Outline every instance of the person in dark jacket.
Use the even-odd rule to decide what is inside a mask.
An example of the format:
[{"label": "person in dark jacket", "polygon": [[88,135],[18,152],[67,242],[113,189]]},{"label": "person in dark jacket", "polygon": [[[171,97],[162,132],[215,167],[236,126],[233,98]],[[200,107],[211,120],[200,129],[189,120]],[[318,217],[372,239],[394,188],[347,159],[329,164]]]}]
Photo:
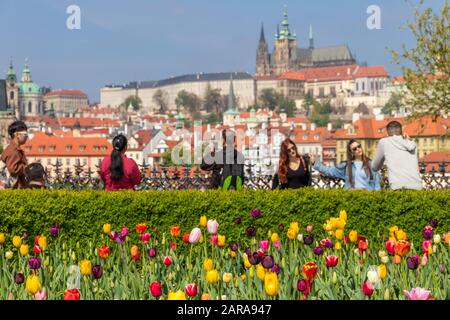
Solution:
[{"label": "person in dark jacket", "polygon": [[206,163],[205,159],[202,160],[201,169],[205,171],[212,171],[212,174],[210,182],[210,188],[213,189],[221,188],[225,190],[238,190],[242,188],[244,184],[244,156],[237,149],[235,132],[229,129],[222,130],[223,149],[217,151],[213,150],[210,159],[215,159]]},{"label": "person in dark jacket", "polygon": [[299,155],[296,145],[291,139],[287,138],[281,144],[280,152],[279,167],[273,178],[272,189],[295,189],[310,186],[312,182],[310,166],[309,165],[309,157]]},{"label": "person in dark jacket", "polygon": [[44,189],[45,187],[45,175],[46,175],[44,167],[39,163],[34,163],[28,164],[24,171],[26,182],[27,180],[27,189]]}]

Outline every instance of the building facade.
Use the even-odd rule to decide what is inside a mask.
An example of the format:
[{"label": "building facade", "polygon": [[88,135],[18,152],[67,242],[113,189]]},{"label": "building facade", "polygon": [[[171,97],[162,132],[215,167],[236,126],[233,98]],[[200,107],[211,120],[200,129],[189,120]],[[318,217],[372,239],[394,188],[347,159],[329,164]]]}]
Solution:
[{"label": "building facade", "polygon": [[78,109],[84,107],[88,106],[88,98],[86,94],[79,90],[56,90],[48,93],[44,96],[44,100],[45,106],[46,111],[54,114],[55,116],[60,117],[74,116]]}]

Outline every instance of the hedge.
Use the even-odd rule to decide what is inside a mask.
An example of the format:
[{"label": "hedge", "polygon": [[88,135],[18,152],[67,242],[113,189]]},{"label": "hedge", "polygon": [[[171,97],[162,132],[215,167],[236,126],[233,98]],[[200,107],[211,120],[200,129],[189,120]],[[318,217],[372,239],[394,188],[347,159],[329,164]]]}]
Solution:
[{"label": "hedge", "polygon": [[[62,223],[64,237],[83,243],[99,236],[104,223],[111,223],[113,230],[119,230],[123,225],[133,229],[136,223],[145,222],[151,227],[158,227],[160,232],[167,232],[171,225],[180,225],[183,233],[198,225],[200,216],[205,215],[210,219],[217,219],[220,225],[218,233],[226,235],[229,241],[244,237],[246,228],[251,225],[257,227],[257,239],[265,238],[269,230],[276,231],[280,223],[286,226],[293,221],[298,221],[303,229],[308,224],[312,224],[321,234],[323,224],[328,218],[338,216],[341,209],[345,209],[348,214],[346,235],[352,228],[378,242],[388,231],[388,227],[396,225],[405,230],[413,241],[420,244],[421,230],[432,218],[439,221],[438,233],[450,232],[450,190],[416,191],[380,191],[376,192],[362,191],[298,189],[300,190],[255,191],[251,190],[235,191],[142,191],[138,192],[128,191],[112,192],[90,191],[6,190],[0,192],[0,232],[20,234],[23,230],[32,235],[40,233],[48,233],[49,227],[56,222]],[[257,207],[263,212],[261,218],[255,219],[250,216],[251,209]],[[241,218],[241,224],[235,225],[236,218]]]}]

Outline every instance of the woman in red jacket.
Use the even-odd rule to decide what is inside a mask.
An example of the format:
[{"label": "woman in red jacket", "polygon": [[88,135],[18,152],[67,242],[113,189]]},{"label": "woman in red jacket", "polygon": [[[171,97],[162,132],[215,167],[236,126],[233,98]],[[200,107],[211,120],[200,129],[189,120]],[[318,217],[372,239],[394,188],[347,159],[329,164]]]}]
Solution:
[{"label": "woman in red jacket", "polygon": [[102,161],[100,175],[104,183],[105,190],[112,191],[123,189],[132,189],[141,182],[141,174],[137,165],[134,160],[126,157],[125,153],[127,149],[127,138],[123,135],[117,135],[112,142],[113,150],[110,156],[106,156]]}]

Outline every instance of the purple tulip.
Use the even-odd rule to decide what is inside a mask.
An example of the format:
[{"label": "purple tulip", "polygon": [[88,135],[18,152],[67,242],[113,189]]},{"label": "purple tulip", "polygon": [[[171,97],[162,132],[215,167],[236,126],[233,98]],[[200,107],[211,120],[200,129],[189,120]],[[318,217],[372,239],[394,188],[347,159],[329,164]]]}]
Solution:
[{"label": "purple tulip", "polygon": [[443,273],[445,272],[445,268],[444,264],[440,264],[439,267],[440,272]]},{"label": "purple tulip", "polygon": [[431,240],[433,236],[433,227],[429,226],[426,226],[423,230],[422,232],[423,236],[426,240]]},{"label": "purple tulip", "polygon": [[314,254],[318,255],[322,255],[323,253],[323,249],[319,246],[317,246],[313,248],[313,250]]},{"label": "purple tulip", "polygon": [[236,218],[234,222],[234,223],[238,225],[241,224],[241,219],[240,218]]},{"label": "purple tulip", "polygon": [[261,211],[257,208],[255,208],[251,210],[251,216],[256,219],[260,217],[261,215]]},{"label": "purple tulip", "polygon": [[94,279],[100,279],[102,277],[103,273],[103,269],[101,265],[94,265],[92,268],[92,275]]},{"label": "purple tulip", "polygon": [[118,235],[115,239],[115,240],[118,244],[122,244],[124,243],[126,239],[126,235],[123,235],[122,234]]},{"label": "purple tulip", "polygon": [[279,224],[278,227],[278,229],[281,233],[284,229],[284,225],[283,224]]},{"label": "purple tulip", "polygon": [[430,222],[430,226],[434,229],[437,228],[438,224],[438,221],[436,219],[432,219]]},{"label": "purple tulip", "polygon": [[52,235],[57,236],[58,236],[59,231],[57,226],[55,225],[49,228],[51,229],[49,230]]},{"label": "purple tulip", "polygon": [[308,287],[307,282],[303,279],[299,279],[301,280],[298,280],[297,284],[297,288],[300,292],[304,292]]},{"label": "purple tulip", "polygon": [[257,265],[260,261],[260,255],[256,252],[255,251],[252,255],[248,256],[248,258],[249,262],[253,265]]},{"label": "purple tulip", "polygon": [[256,228],[252,226],[251,226],[247,228],[246,231],[247,235],[251,237],[255,236],[256,232]]},{"label": "purple tulip", "polygon": [[313,243],[314,239],[313,235],[307,234],[308,235],[304,235],[303,240],[306,245],[311,245]]},{"label": "purple tulip", "polygon": [[276,273],[278,274],[280,273],[280,269],[281,270],[279,265],[275,263],[272,267],[271,270],[271,271]]},{"label": "purple tulip", "polygon": [[23,238],[21,239],[26,239],[28,237],[28,233],[26,232],[27,231],[23,232],[21,237]]},{"label": "purple tulip", "polygon": [[252,252],[250,247],[247,247],[245,250],[246,255],[248,256],[252,255]]},{"label": "purple tulip", "polygon": [[237,243],[231,243],[229,246],[232,251],[236,252],[238,250],[238,246]]},{"label": "purple tulip", "polygon": [[156,256],[157,252],[156,253],[156,248],[155,248],[151,247],[153,248],[148,249],[148,252],[147,250],[148,255],[150,258],[154,258]]},{"label": "purple tulip", "polygon": [[14,276],[14,280],[16,284],[20,284],[24,282],[24,274],[22,273],[16,273]]},{"label": "purple tulip", "polygon": [[29,268],[35,270],[39,269],[41,266],[41,259],[38,257],[31,257],[29,260]]},{"label": "purple tulip", "polygon": [[273,267],[274,265],[274,260],[272,256],[268,255],[269,256],[265,256],[261,259],[261,263],[264,268],[269,269]]},{"label": "purple tulip", "polygon": [[420,261],[420,256],[411,256],[406,259],[407,266],[408,268],[412,270],[416,270],[418,268]]}]

